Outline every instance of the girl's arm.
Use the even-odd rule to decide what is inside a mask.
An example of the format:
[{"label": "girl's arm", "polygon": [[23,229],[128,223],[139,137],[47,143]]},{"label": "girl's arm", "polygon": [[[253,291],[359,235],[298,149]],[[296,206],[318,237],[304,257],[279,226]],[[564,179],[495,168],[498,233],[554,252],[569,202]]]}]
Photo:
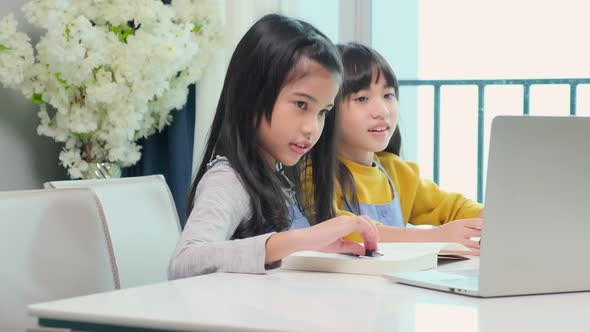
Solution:
[{"label": "girl's arm", "polygon": [[241,222],[248,219],[251,215],[249,197],[237,174],[228,163],[217,162],[203,177],[200,182],[195,196],[194,207],[187,221],[178,244],[169,263],[168,272],[169,279],[175,279],[216,272],[265,273],[265,247],[267,239],[274,233],[265,234],[249,238],[237,240],[230,240]]},{"label": "girl's arm", "polygon": [[377,226],[380,238],[382,242],[453,242],[462,244],[471,249],[473,254],[479,254],[479,242],[470,239],[473,237],[481,237],[481,228],[484,221],[480,218],[466,219],[456,220],[450,223],[428,229],[382,226]]},{"label": "girl's arm", "polygon": [[[482,218],[478,217],[479,218],[456,220],[451,223],[447,223],[441,226],[426,229],[420,228],[414,228],[386,226],[376,221],[372,221],[376,226],[378,233],[380,242],[452,242],[461,243],[472,250],[472,254],[479,255],[479,243],[470,239],[472,237],[481,237]],[[352,233],[345,237],[345,239],[358,242],[362,241],[362,237],[357,233]],[[355,216],[352,212],[338,209],[338,200],[336,210],[338,215],[345,216]]]},{"label": "girl's arm", "polygon": [[[371,221],[376,227],[380,242],[451,242],[460,243],[471,249],[471,254],[475,255],[479,255],[479,242],[470,239],[473,237],[481,237],[482,218],[474,218],[472,219],[464,219],[458,220],[436,227],[426,229],[416,228],[386,226],[376,221]],[[357,233],[350,233],[344,239],[356,242],[360,242],[364,239]],[[356,216],[350,212],[336,208],[337,214],[343,216]]]},{"label": "girl's arm", "polygon": [[[370,218],[363,216],[340,216],[307,228],[277,233],[273,234],[268,240],[266,246],[266,264],[270,264],[298,251],[308,250],[339,253],[352,253],[364,256],[365,248],[369,249],[376,250],[379,239],[377,228]],[[354,241],[347,240],[342,238],[351,233],[359,233],[362,240],[358,242],[364,242],[364,247]]]},{"label": "girl's arm", "polygon": [[[202,178],[195,196],[194,208],[189,217],[168,268],[168,279],[175,279],[216,272],[257,273],[265,273],[269,264],[274,263],[294,252],[305,250],[314,250],[328,252],[348,252],[364,254],[364,247],[354,242],[343,240],[343,236],[352,232],[359,232],[364,238],[367,249],[377,249],[378,235],[375,227],[367,217],[340,217],[329,220],[309,228],[278,233],[271,232],[250,238],[235,240],[230,240],[239,224],[251,216],[249,197],[238,176],[229,164],[217,163]],[[278,267],[279,263],[271,266]]]}]

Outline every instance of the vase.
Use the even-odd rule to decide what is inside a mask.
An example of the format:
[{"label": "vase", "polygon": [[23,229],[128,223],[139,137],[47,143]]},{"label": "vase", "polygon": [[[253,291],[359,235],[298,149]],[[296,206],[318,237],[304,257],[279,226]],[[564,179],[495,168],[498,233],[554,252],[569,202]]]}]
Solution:
[{"label": "vase", "polygon": [[84,174],[84,179],[99,179],[120,178],[121,176],[121,169],[119,165],[115,163],[105,162],[92,162],[88,164],[88,170]]}]

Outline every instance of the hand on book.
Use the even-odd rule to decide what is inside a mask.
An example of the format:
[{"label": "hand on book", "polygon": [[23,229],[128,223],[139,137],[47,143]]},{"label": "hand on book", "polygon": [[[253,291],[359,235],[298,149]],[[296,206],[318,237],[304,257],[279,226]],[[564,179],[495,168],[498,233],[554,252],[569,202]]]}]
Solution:
[{"label": "hand on book", "polygon": [[480,247],[479,242],[471,239],[473,237],[481,237],[481,230],[483,223],[483,218],[474,218],[472,219],[465,219],[455,220],[433,229],[432,231],[436,233],[436,240],[442,242],[454,242],[459,243],[467,247],[471,250],[470,254],[475,255],[479,255],[479,251]]},{"label": "hand on book", "polygon": [[[359,255],[364,255],[366,249],[377,250],[377,244],[379,241],[377,228],[370,218],[366,216],[340,216],[310,227],[306,229],[313,243],[311,250],[332,253],[351,253]],[[341,239],[345,236],[354,232],[360,234],[364,241],[364,246],[352,241]]]}]

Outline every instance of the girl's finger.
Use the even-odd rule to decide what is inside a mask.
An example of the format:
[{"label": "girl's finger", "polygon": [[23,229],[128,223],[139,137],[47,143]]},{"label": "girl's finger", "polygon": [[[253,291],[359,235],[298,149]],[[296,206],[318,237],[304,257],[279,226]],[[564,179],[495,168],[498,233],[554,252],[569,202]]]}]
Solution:
[{"label": "girl's finger", "polygon": [[481,230],[479,229],[465,228],[464,231],[464,235],[466,238],[477,237],[481,237]]},{"label": "girl's finger", "polygon": [[[377,227],[377,223],[374,220],[367,216],[364,216],[365,218],[372,227],[373,231],[375,235],[376,240],[375,240],[378,244],[379,240],[379,231]],[[377,249],[376,247],[375,250]]]},{"label": "girl's finger", "polygon": [[480,249],[480,246],[478,241],[470,240],[466,240],[462,242],[463,245],[471,249]]},{"label": "girl's finger", "polygon": [[364,240],[365,248],[372,250],[377,250],[377,239],[378,237],[376,228],[372,222],[371,219],[366,216],[358,216],[356,222],[356,227],[360,228],[356,231],[360,233]]},{"label": "girl's finger", "polygon": [[342,253],[351,253],[356,255],[363,256],[365,255],[365,247],[353,241],[346,240],[342,240],[339,251]]}]

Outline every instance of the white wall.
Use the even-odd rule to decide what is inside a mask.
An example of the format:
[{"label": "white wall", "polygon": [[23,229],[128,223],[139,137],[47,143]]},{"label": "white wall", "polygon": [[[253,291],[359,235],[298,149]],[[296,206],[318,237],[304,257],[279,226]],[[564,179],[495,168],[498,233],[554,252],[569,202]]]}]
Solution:
[{"label": "white wall", "polygon": [[[59,146],[50,138],[38,136],[36,130],[38,122],[37,111],[37,106],[30,102],[18,91],[0,87],[0,191],[8,190],[35,189],[42,187],[43,182],[50,180],[66,179],[65,171],[58,163]],[[26,32],[36,42],[41,32],[36,30],[24,20],[21,10],[22,5],[28,1],[25,0],[0,1],[0,18],[13,11],[19,23],[19,31]]]}]

